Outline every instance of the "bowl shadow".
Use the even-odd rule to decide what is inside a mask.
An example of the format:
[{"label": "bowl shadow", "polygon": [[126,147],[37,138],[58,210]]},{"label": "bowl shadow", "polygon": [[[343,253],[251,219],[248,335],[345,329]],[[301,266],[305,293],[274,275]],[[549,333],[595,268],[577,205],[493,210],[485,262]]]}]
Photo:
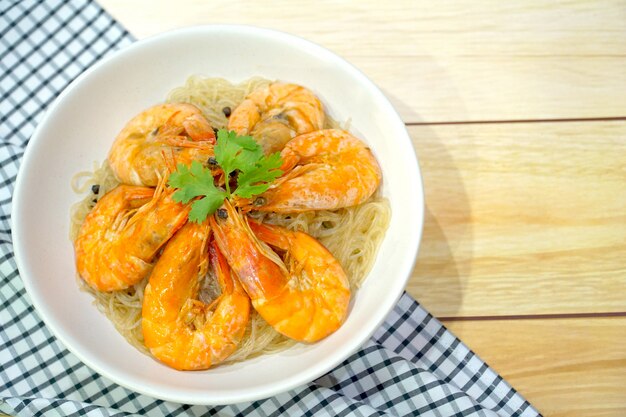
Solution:
[{"label": "bowl shadow", "polygon": [[[459,136],[462,132],[462,160],[473,160],[474,150],[471,132],[467,125],[449,124],[439,122],[432,124],[421,121],[419,116],[406,105],[386,91],[383,91],[406,120],[412,120],[406,126],[411,138],[419,163],[424,185],[425,203],[425,211],[423,233],[417,260],[406,287],[406,291],[436,317],[455,317],[459,315],[463,302],[463,294],[471,272],[471,261],[473,257],[474,237],[470,204],[467,191],[459,167]],[[463,114],[464,110],[460,109],[459,113]]]}]

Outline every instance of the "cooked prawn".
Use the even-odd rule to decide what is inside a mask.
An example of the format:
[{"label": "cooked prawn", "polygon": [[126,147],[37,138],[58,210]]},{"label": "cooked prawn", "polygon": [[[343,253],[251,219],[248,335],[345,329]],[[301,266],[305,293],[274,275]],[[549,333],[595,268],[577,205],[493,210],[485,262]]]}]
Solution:
[{"label": "cooked prawn", "polygon": [[[221,212],[209,219],[217,243],[249,296],[256,311],[277,331],[298,341],[315,342],[327,336],[339,328],[345,319],[350,299],[350,289],[346,274],[336,259],[321,243],[305,233],[292,231],[278,226],[263,225],[247,221],[226,200]],[[267,244],[287,253],[284,262]]]},{"label": "cooked prawn", "polygon": [[190,104],[180,103],[156,105],[142,112],[129,121],[116,138],[108,155],[109,164],[120,182],[127,184],[149,186],[156,186],[160,177],[167,173],[167,167],[163,157],[164,152],[180,163],[189,164],[194,160],[205,161],[213,155],[213,146],[215,142],[215,134],[211,126],[198,108]]},{"label": "cooked prawn", "polygon": [[217,280],[222,292],[212,303],[206,304],[198,299],[200,281],[207,273],[209,258],[207,252],[210,229],[207,222],[200,224],[190,222],[177,232],[165,247],[161,256],[156,264],[145,289],[142,313],[142,327],[146,346],[157,359],[178,370],[193,370],[206,369],[223,361],[234,352],[244,333],[249,318],[250,302],[248,297],[237,280],[232,277],[227,263],[214,243],[209,247],[210,259]]},{"label": "cooked prawn", "polygon": [[171,197],[173,190],[163,191],[163,181],[156,191],[151,188],[125,185],[120,185],[102,197],[86,218],[80,229],[75,245],[76,264],[79,275],[92,287],[100,291],[111,291],[123,289],[135,284],[148,275],[152,267],[152,262],[157,252],[186,221],[189,208],[173,201]]},{"label": "cooked prawn", "polygon": [[324,113],[321,101],[309,90],[299,85],[275,82],[250,93],[246,98],[234,111],[229,118],[228,129],[234,131],[240,135],[249,135],[254,137],[263,147],[266,154],[282,150],[285,144],[295,136],[317,130],[322,129],[324,124]]},{"label": "cooked prawn", "polygon": [[314,210],[330,210],[357,205],[366,201],[376,190],[381,180],[381,170],[370,149],[361,141],[345,131],[333,129],[327,129],[298,136],[288,143],[281,153],[284,162],[281,169],[287,173],[275,182],[267,191],[251,201],[243,200],[237,204],[249,209],[282,213],[299,212]]}]

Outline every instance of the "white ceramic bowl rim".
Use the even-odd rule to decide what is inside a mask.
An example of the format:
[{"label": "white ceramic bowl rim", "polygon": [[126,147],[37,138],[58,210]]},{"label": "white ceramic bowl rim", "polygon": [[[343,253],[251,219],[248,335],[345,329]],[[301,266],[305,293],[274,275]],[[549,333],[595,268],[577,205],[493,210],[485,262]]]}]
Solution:
[{"label": "white ceramic bowl rim", "polygon": [[[63,91],[48,110],[35,131],[26,150],[16,183],[12,213],[13,239],[17,264],[25,286],[38,313],[59,340],[84,363],[104,376],[125,387],[158,398],[182,403],[199,404],[227,404],[264,398],[310,382],[333,368],[364,344],[382,322],[403,291],[416,258],[423,224],[423,188],[419,169],[412,146],[404,125],[388,100],[376,86],[356,68],[328,50],[308,41],[285,33],[248,26],[232,25],[213,25],[187,28],[165,33],[137,42],[103,59],[80,75]],[[373,311],[366,326],[353,338],[347,340],[323,362],[315,364],[278,382],[259,386],[254,389],[222,393],[212,397],[201,391],[186,391],[157,385],[153,386],[131,376],[110,368],[107,364],[91,354],[78,348],[67,333],[62,322],[56,320],[43,294],[37,289],[36,280],[29,264],[28,248],[22,238],[22,231],[28,218],[26,210],[25,170],[32,165],[31,159],[35,149],[45,140],[44,132],[54,118],[61,103],[76,91],[85,80],[134,54],[147,46],[193,35],[204,34],[208,35],[217,33],[223,36],[247,35],[272,40],[300,50],[329,61],[358,81],[380,104],[389,117],[395,117],[398,125],[398,146],[402,154],[408,188],[402,202],[416,211],[413,226],[402,239],[403,247],[394,249],[403,251],[406,255],[398,267],[400,274],[395,280],[391,280],[388,293],[381,295],[380,302]]]}]

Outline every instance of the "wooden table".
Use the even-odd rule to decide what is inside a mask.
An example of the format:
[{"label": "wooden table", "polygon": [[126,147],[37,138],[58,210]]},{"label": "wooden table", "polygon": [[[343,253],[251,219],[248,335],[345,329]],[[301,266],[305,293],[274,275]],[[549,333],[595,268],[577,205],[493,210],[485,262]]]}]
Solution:
[{"label": "wooden table", "polygon": [[258,1],[148,0],[98,0],[101,4],[137,38],[193,24],[233,23],[257,25],[296,34],[331,49],[361,69],[381,87],[403,117],[420,160],[426,188],[427,215],[420,254],[407,290],[547,416],[626,416],[626,1],[576,1],[470,2],[382,1],[378,0],[262,2]]}]

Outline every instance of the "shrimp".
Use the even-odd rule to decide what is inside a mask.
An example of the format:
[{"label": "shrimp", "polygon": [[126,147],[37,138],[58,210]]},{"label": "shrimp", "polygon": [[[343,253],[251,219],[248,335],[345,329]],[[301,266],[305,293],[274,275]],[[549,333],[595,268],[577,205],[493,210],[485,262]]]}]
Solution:
[{"label": "shrimp", "polygon": [[75,243],[75,255],[78,274],[92,287],[100,291],[111,291],[124,289],[138,282],[149,274],[152,267],[151,263],[158,251],[186,221],[190,208],[172,200],[173,190],[164,191],[164,180],[155,191],[151,188],[125,185],[120,185],[102,197],[84,220]]},{"label": "shrimp", "polygon": [[[350,291],[348,279],[340,264],[324,246],[312,237],[302,232],[294,232],[278,226],[264,225],[246,221],[227,200],[219,213],[209,219],[217,243],[249,296],[256,311],[277,331],[295,340],[306,342],[315,342],[327,336],[340,327],[346,317],[350,299]],[[287,253],[284,262],[267,244]]]},{"label": "shrimp", "polygon": [[199,224],[189,222],[177,232],[165,247],[161,256],[155,266],[145,290],[142,313],[142,326],[145,343],[155,357],[169,366],[179,370],[194,370],[205,369],[224,361],[236,348],[243,335],[249,319],[250,301],[238,281],[231,276],[229,266],[213,241],[209,249],[211,263],[222,292],[212,303],[206,304],[198,300],[199,280],[206,275],[209,258],[207,251],[210,229],[207,222]]},{"label": "shrimp", "polygon": [[276,82],[256,90],[247,96],[245,100],[234,110],[229,119],[228,128],[240,135],[251,135],[262,145],[265,153],[269,154],[282,150],[285,144],[295,136],[317,130],[322,129],[324,124],[324,112],[321,102],[310,90],[298,85]]},{"label": "shrimp", "polygon": [[357,205],[366,201],[378,188],[382,176],[380,168],[370,149],[361,141],[345,131],[332,129],[314,132],[296,137],[287,144],[281,153],[284,162],[281,169],[287,173],[281,177],[264,193],[252,200],[241,200],[236,203],[248,210],[268,211],[283,213],[290,213],[314,210],[330,210]]},{"label": "shrimp", "polygon": [[164,152],[171,155],[177,162],[189,165],[194,160],[205,161],[213,155],[213,146],[215,142],[215,134],[212,128],[199,109],[190,104],[180,103],[155,105],[131,119],[119,134],[113,144],[108,156],[109,163],[119,181],[126,184],[149,186],[156,186],[160,176],[167,174],[167,167],[162,156]]}]

